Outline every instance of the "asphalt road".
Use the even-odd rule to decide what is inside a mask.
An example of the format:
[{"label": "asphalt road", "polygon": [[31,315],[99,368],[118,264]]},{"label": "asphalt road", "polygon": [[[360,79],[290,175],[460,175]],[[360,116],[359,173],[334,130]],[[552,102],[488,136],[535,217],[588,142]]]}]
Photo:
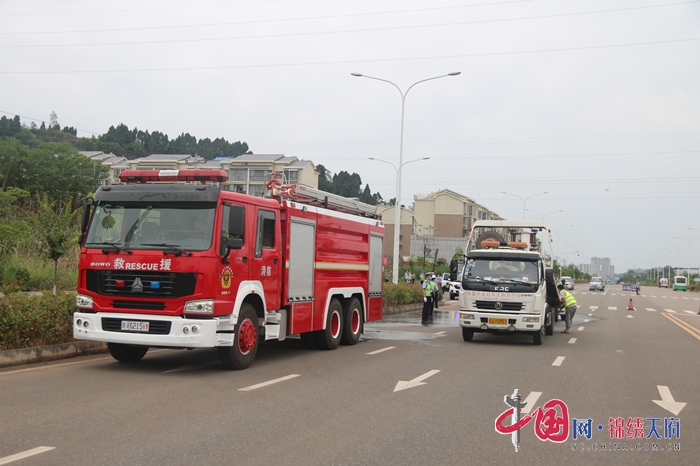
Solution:
[{"label": "asphalt road", "polygon": [[[182,465],[205,464],[266,465],[423,465],[504,464],[558,465],[563,464],[696,465],[700,460],[700,395],[698,371],[700,348],[700,295],[644,287],[638,297],[611,285],[604,293],[573,290],[579,304],[571,335],[561,335],[562,321],[540,347],[533,345],[531,337],[476,334],[473,342],[463,342],[456,318],[457,301],[447,301],[438,311],[435,325],[421,327],[418,315],[400,316],[367,325],[360,344],[331,351],[308,350],[296,339],[262,345],[251,368],[233,373],[219,368],[214,350],[153,350],[138,365],[121,364],[103,355],[0,370],[0,465]],[[509,435],[496,433],[495,420],[508,408],[503,399],[517,390],[530,401],[530,414],[556,398],[568,408],[568,436],[561,444],[537,438],[534,419],[521,429],[521,448],[516,454]],[[573,440],[573,418],[580,427],[577,440]],[[590,439],[585,437],[587,419],[591,419]],[[654,422],[660,438],[648,427]],[[630,297],[636,310],[627,311]],[[653,401],[667,401],[666,409]]]}]

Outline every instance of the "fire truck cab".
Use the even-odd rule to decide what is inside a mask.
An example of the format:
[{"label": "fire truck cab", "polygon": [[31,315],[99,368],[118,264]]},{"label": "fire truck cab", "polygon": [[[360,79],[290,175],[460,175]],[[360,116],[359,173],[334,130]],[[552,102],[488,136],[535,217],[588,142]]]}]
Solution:
[{"label": "fire truck cab", "polygon": [[283,340],[289,335],[300,335],[306,343],[324,349],[334,349],[340,344],[357,344],[364,322],[382,319],[382,249],[384,229],[372,206],[300,186],[283,186],[277,182],[269,183],[273,198],[261,198],[221,190],[216,184],[227,179],[226,171],[217,170],[152,171],[124,171],[120,176],[124,184],[101,187],[92,198],[84,201],[78,286],[73,326],[75,339],[107,342],[112,357],[123,362],[139,361],[151,347],[180,348],[216,347],[223,366],[230,369],[246,369],[255,357],[260,340]]}]

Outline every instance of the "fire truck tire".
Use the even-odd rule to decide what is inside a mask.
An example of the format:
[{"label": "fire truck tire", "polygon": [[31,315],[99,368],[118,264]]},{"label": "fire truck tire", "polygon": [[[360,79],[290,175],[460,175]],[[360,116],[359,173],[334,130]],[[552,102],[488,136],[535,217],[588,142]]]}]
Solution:
[{"label": "fire truck tire", "polygon": [[544,333],[544,327],[541,327],[541,329],[533,333],[533,341],[534,345],[542,345],[543,341]]},{"label": "fire truck tire", "polygon": [[257,352],[259,340],[258,318],[253,306],[249,303],[243,303],[239,312],[238,323],[236,326],[233,346],[229,347],[218,347],[218,353],[222,366],[227,369],[238,370],[247,369],[253,361]]},{"label": "fire truck tire", "polygon": [[145,346],[130,345],[115,343],[108,343],[108,349],[112,357],[120,362],[128,363],[140,361],[148,351],[149,347]]},{"label": "fire truck tire", "polygon": [[473,340],[474,332],[472,329],[464,328],[463,326],[462,331],[463,341],[471,341]]},{"label": "fire truck tire", "polygon": [[343,331],[343,312],[341,304],[337,299],[333,298],[330,302],[327,315],[326,325],[325,329],[314,332],[317,346],[319,349],[332,350],[337,348],[341,339]]},{"label": "fire truck tire", "polygon": [[362,310],[360,302],[357,298],[353,298],[345,301],[345,306],[343,310],[343,318],[344,318],[342,335],[341,340],[341,344],[346,345],[353,345],[357,344],[362,333]]}]

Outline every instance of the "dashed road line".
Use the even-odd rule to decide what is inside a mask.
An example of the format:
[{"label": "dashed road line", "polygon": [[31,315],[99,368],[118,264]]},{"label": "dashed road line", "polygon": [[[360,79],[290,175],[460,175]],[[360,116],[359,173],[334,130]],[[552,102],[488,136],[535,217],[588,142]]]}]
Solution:
[{"label": "dashed road line", "polygon": [[590,320],[591,319],[586,319],[585,318],[584,323],[588,323]]},{"label": "dashed road line", "polygon": [[664,311],[671,313],[676,313],[676,311],[672,309],[664,309]]},{"label": "dashed road line", "polygon": [[284,381],[292,379],[300,376],[300,374],[290,374],[290,375],[275,379],[269,381],[243,388],[239,389],[239,391],[251,391],[256,389],[261,388],[274,384]]},{"label": "dashed road line", "polygon": [[594,306],[592,305],[588,307],[590,308],[589,309],[593,311],[594,311],[599,308],[597,307],[599,306]]},{"label": "dashed road line", "polygon": [[574,344],[577,340],[577,338],[571,338],[568,342],[568,344]]},{"label": "dashed road line", "polygon": [[615,306],[610,306],[609,305],[608,310],[617,310],[617,307]]},{"label": "dashed road line", "polygon": [[693,311],[689,310],[683,310],[683,312],[690,314],[697,314]]},{"label": "dashed road line", "polygon": [[585,327],[581,326],[576,330],[581,331],[583,331]]},{"label": "dashed road line", "polygon": [[365,354],[369,355],[373,355],[381,353],[395,348],[394,346],[388,346],[390,347],[382,348],[382,349],[367,353]]},{"label": "dashed road line", "polygon": [[564,356],[558,356],[552,364],[552,366],[561,366],[565,358]]},{"label": "dashed road line", "polygon": [[55,449],[56,447],[41,446],[33,449],[22,452],[12,455],[0,458],[0,465],[3,465],[29,457]]},{"label": "dashed road line", "polygon": [[522,413],[528,414],[533,408],[537,402],[542,393],[543,392],[539,392],[533,391],[526,397],[524,401],[526,404],[521,410]]},{"label": "dashed road line", "polygon": [[645,308],[647,311],[652,312],[657,312],[656,309],[652,308]]}]

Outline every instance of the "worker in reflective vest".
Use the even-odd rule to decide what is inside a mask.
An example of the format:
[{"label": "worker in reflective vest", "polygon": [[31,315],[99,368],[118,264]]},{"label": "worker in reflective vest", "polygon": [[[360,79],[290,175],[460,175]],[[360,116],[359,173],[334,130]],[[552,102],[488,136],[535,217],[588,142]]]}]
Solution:
[{"label": "worker in reflective vest", "polygon": [[427,278],[423,282],[422,286],[423,288],[424,303],[422,311],[422,319],[421,323],[424,325],[428,325],[431,322],[433,306],[433,292],[434,282]]},{"label": "worker in reflective vest", "polygon": [[570,334],[570,329],[572,321],[577,309],[577,302],[571,293],[564,289],[564,285],[560,284],[557,287],[560,293],[560,299],[561,299],[559,308],[562,308],[566,311],[564,316],[566,329],[560,333]]}]

